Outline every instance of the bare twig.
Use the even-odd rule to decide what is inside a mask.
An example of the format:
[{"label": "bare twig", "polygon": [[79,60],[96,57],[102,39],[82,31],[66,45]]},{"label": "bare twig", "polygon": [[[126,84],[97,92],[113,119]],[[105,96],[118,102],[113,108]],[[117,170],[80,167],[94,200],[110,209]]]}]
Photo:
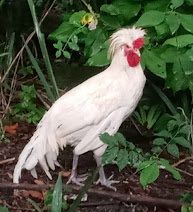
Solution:
[{"label": "bare twig", "polygon": [[[112,198],[117,200],[121,202],[137,203],[152,206],[158,206],[168,208],[172,208],[176,209],[181,207],[182,203],[178,201],[174,200],[165,199],[139,195],[131,195],[110,191],[112,192],[90,188],[87,192],[90,194],[96,195],[108,198]],[[15,190],[13,189],[22,190],[24,189],[29,190],[38,190],[38,191],[42,190],[46,190],[54,187],[52,186],[55,186],[51,184],[47,185],[23,184],[3,183],[0,183],[0,189],[10,189]],[[65,191],[74,190],[72,191],[79,192],[81,188],[82,187],[80,187],[73,185],[64,185]]]},{"label": "bare twig", "polygon": [[188,160],[193,160],[193,156],[188,156],[190,157],[187,157],[173,164],[172,166],[176,167],[185,162]]},{"label": "bare twig", "polygon": [[175,169],[182,173],[187,175],[191,177],[193,177],[193,174],[192,174],[188,172],[183,170],[176,167]]},{"label": "bare twig", "polygon": [[10,158],[0,161],[0,165],[4,165],[2,164],[13,162],[15,159],[15,157],[11,158]]}]

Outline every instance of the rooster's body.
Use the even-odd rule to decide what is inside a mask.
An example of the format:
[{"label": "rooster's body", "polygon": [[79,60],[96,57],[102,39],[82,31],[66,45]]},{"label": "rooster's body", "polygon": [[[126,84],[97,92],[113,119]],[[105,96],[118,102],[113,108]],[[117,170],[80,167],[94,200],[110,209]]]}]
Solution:
[{"label": "rooster's body", "polygon": [[[57,157],[59,153],[59,146],[62,150],[66,145],[70,145],[74,147],[74,151],[73,166],[71,176],[69,180],[78,184],[82,184],[78,181],[76,170],[78,162],[78,156],[89,151],[93,151],[98,166],[101,166],[101,157],[107,146],[99,139],[99,135],[106,132],[112,135],[117,132],[122,122],[132,113],[141,97],[145,83],[145,77],[139,61],[137,60],[140,58],[139,49],[142,45],[142,39],[145,34],[143,30],[134,28],[130,29],[122,29],[113,34],[111,38],[110,52],[112,59],[111,65],[103,72],[89,79],[60,97],[46,113],[38,125],[36,130],[30,141],[25,147],[20,156],[14,171],[13,182],[18,184],[21,173],[21,169],[25,169],[31,170],[32,176],[37,177],[35,167],[38,161],[50,179],[49,168],[54,169],[57,164]],[[104,185],[111,187],[111,181],[106,180],[102,166],[99,171],[99,182]],[[135,55],[132,59],[129,55]]]}]

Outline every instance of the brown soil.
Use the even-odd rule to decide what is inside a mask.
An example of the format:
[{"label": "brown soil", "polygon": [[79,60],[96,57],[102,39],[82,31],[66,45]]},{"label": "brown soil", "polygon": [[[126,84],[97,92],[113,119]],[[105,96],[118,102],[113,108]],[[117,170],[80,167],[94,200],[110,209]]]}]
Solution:
[{"label": "brown soil", "polygon": [[[160,198],[167,200],[179,200],[179,196],[186,192],[193,192],[193,168],[191,160],[188,160],[177,167],[187,172],[186,174],[182,173],[183,179],[179,182],[175,180],[166,172],[162,171],[159,179],[144,190],[139,183],[139,176],[135,173],[136,169],[126,168],[120,174],[115,166],[109,166],[105,167],[107,176],[113,175],[115,180],[119,180],[120,184],[116,184],[117,193],[128,195],[138,195],[140,200],[146,197]],[[33,206],[29,203],[28,198],[32,199],[41,205],[43,205],[42,192],[29,191],[25,192],[20,192],[16,195],[14,195],[13,189],[6,188],[6,184],[11,183],[13,171],[19,155],[31,136],[35,128],[34,126],[24,123],[20,123],[16,135],[7,135],[10,141],[9,143],[0,143],[0,183],[5,185],[5,187],[0,189],[0,205],[4,205],[8,207],[10,211],[36,211]],[[121,202],[117,200],[110,198],[110,195],[112,191],[100,186],[93,185],[92,188],[99,190],[109,191],[109,199],[99,195],[89,194],[86,202],[82,202],[78,211],[90,212],[95,211],[155,211],[180,211],[180,209],[175,209],[164,207],[157,207],[155,201],[155,206],[150,206],[149,204],[143,205],[136,203]],[[38,182],[33,179],[29,172],[25,171],[22,172],[22,176],[21,183],[32,184],[36,183],[51,184],[55,183],[59,172],[61,171],[61,168],[57,168],[56,170],[51,172],[53,178],[52,182],[48,179],[42,170],[38,167]],[[66,182],[71,168],[72,156],[72,151],[70,147],[60,153],[59,161],[64,168],[63,173],[63,182]],[[95,168],[96,166],[91,153],[81,156],[79,163],[79,173],[84,173]],[[1,161],[15,157],[15,160],[1,164]]]}]

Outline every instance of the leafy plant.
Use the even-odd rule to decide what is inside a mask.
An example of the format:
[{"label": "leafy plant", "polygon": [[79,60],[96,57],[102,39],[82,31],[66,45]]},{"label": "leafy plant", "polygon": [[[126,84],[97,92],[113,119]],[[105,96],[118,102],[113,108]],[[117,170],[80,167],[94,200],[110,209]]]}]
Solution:
[{"label": "leafy plant", "polygon": [[9,212],[8,208],[5,206],[1,206],[0,204],[0,211],[3,212]]},{"label": "leafy plant", "polygon": [[150,157],[149,153],[144,154],[141,149],[137,148],[133,143],[127,141],[121,133],[117,133],[113,136],[111,136],[107,133],[105,133],[100,136],[100,138],[104,143],[108,145],[102,159],[103,165],[106,164],[117,164],[119,171],[120,171],[128,165],[130,165],[137,168],[137,172],[141,173],[140,174],[140,182],[141,184],[144,188],[149,184],[153,182],[159,177],[160,173],[160,169],[164,169],[170,173],[171,173],[173,177],[177,180],[178,180],[182,179],[178,171],[173,167],[169,164],[169,161],[161,158],[155,157],[154,156]]},{"label": "leafy plant", "polygon": [[138,111],[137,109],[133,114],[134,118],[142,125],[147,127],[147,129],[151,129],[155,124],[159,118],[162,112],[161,107],[158,105],[148,106],[150,105],[143,105],[138,107]]},{"label": "leafy plant", "polygon": [[113,164],[111,163],[117,164],[118,167],[120,171],[126,167],[128,165],[130,165],[136,167],[138,166],[140,162],[144,160],[144,155],[141,149],[136,147],[134,144],[126,140],[124,136],[120,133],[117,133],[113,136],[111,136],[107,133],[103,133],[105,134],[100,135],[100,139],[106,144],[108,145],[106,150],[104,154],[102,159],[103,165],[106,164]]},{"label": "leafy plant", "polygon": [[153,157],[148,160],[146,160],[140,163],[137,169],[138,172],[140,172],[140,182],[143,187],[145,187],[149,184],[153,182],[159,177],[160,173],[160,169],[163,169],[171,173],[174,178],[174,179],[179,180],[181,179],[181,175],[179,173],[174,167],[170,165],[168,160],[163,159],[161,158]]},{"label": "leafy plant", "polygon": [[39,121],[42,117],[45,111],[43,108],[36,105],[36,91],[34,85],[29,86],[23,85],[21,86],[22,90],[19,94],[21,102],[15,105],[13,111],[13,115],[17,115],[15,116],[23,120],[27,120],[29,123],[33,123],[35,124],[39,122]]},{"label": "leafy plant", "polygon": [[153,143],[154,147],[153,146],[152,150],[154,153],[158,153],[162,152],[164,148],[166,148],[168,153],[175,157],[179,157],[179,146],[189,149],[190,152],[192,152],[192,144],[190,138],[190,133],[191,125],[187,121],[183,115],[179,113],[175,115],[171,116],[165,127],[159,132],[155,134],[158,137],[154,139]]},{"label": "leafy plant", "polygon": [[192,212],[193,210],[193,193],[191,192],[187,193],[183,193],[185,194],[181,195],[180,200],[186,204],[182,205],[181,210],[181,212]]}]

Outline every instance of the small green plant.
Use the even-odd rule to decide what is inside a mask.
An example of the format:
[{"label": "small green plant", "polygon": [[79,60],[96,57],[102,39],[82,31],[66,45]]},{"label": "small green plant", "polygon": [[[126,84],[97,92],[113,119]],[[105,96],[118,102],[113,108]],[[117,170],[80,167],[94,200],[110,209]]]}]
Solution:
[{"label": "small green plant", "polygon": [[168,160],[161,158],[155,157],[151,157],[151,158],[140,163],[137,169],[137,170],[140,174],[140,181],[141,185],[145,188],[149,184],[153,182],[159,177],[160,173],[160,169],[163,169],[167,171],[172,174],[173,178],[177,180],[181,180],[181,176],[179,172],[171,165],[170,165]]},{"label": "small green plant", "polygon": [[136,167],[138,166],[140,162],[142,162],[145,158],[145,157],[141,149],[136,147],[134,144],[126,140],[124,136],[120,133],[117,133],[113,136],[111,136],[107,133],[103,133],[105,134],[100,135],[100,139],[106,144],[108,145],[106,150],[104,154],[102,159],[103,165],[108,164],[113,164],[111,163],[117,164],[118,167],[120,171],[128,165],[130,165]]},{"label": "small green plant", "polygon": [[15,105],[14,109],[13,110],[13,115],[23,120],[27,120],[29,124],[30,123],[34,123],[35,124],[39,122],[39,121],[42,117],[45,111],[43,108],[36,105],[36,91],[34,85],[29,86],[25,85],[22,85],[21,87],[22,89],[20,93],[19,92],[20,100],[21,102]]},{"label": "small green plant", "polygon": [[177,114],[170,117],[170,119],[165,126],[161,131],[155,134],[158,137],[154,139],[152,151],[155,153],[159,153],[163,151],[166,147],[167,152],[173,156],[178,158],[179,156],[179,146],[181,146],[188,149],[192,154],[192,145],[190,140],[191,136],[190,134],[191,130],[191,125],[183,115],[179,113],[177,113]]},{"label": "small green plant", "polygon": [[132,143],[127,141],[121,133],[117,133],[113,136],[111,136],[107,133],[105,133],[100,136],[100,138],[104,143],[108,145],[106,150],[102,157],[103,164],[117,164],[119,171],[120,171],[128,165],[137,168],[137,172],[141,173],[140,174],[140,182],[141,184],[144,188],[149,184],[153,182],[159,177],[160,173],[160,169],[164,169],[172,174],[173,176],[176,180],[180,180],[182,178],[181,177],[178,171],[173,167],[169,164],[169,161],[164,159],[152,156],[151,157],[149,153],[144,154],[142,150],[138,148]]},{"label": "small green plant", "polygon": [[136,110],[133,114],[134,118],[142,125],[147,127],[147,129],[151,129],[155,124],[159,118],[162,112],[161,107],[158,105],[148,106],[150,105],[141,105],[143,106],[139,106],[138,110]]},{"label": "small green plant", "polygon": [[181,212],[193,212],[193,192],[188,192],[190,193],[185,193],[182,195],[181,195],[180,199],[184,204],[181,208]]}]

